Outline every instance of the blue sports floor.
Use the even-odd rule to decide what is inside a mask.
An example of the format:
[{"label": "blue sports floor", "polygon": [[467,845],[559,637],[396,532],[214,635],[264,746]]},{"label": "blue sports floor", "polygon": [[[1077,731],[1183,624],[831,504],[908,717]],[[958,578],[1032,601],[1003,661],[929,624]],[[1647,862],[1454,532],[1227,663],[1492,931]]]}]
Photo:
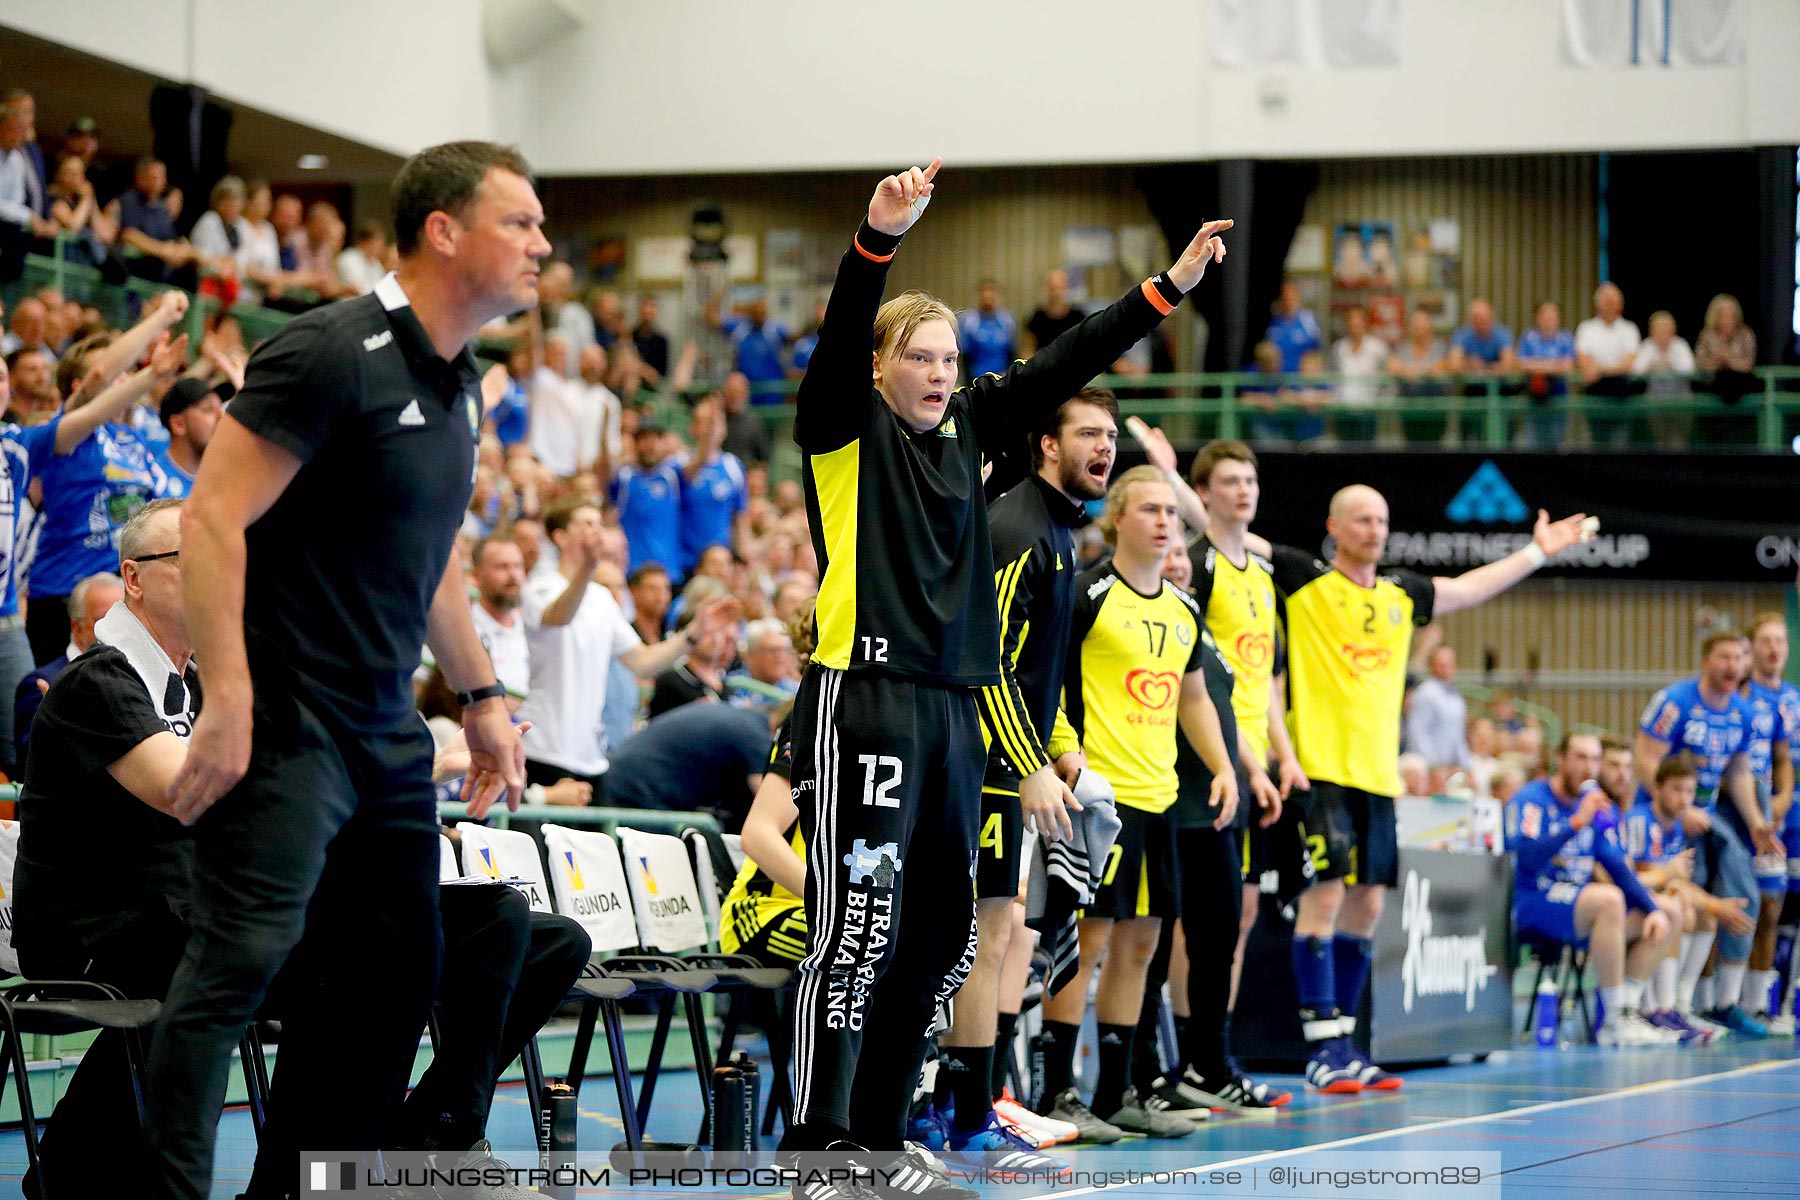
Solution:
[{"label": "blue sports floor", "polygon": [[[1214,1120],[1189,1139],[1058,1151],[1081,1169],[1206,1167],[1257,1173],[1258,1188],[1138,1184],[1103,1189],[1131,1197],[1280,1194],[1291,1197],[1345,1195],[1328,1187],[1271,1188],[1270,1167],[1343,1166],[1342,1152],[1358,1152],[1356,1165],[1377,1165],[1402,1152],[1492,1151],[1500,1157],[1499,1194],[1541,1200],[1634,1196],[1800,1197],[1800,1062],[1794,1041],[1737,1041],[1696,1049],[1513,1051],[1482,1063],[1413,1070],[1401,1091],[1348,1097],[1306,1095],[1294,1078],[1295,1101],[1272,1120]],[[701,1112],[692,1073],[673,1072],[659,1083],[648,1137],[683,1142],[693,1137]],[[255,1145],[247,1113],[233,1109],[222,1121],[215,1200],[231,1200],[248,1176]],[[579,1141],[582,1151],[607,1149],[622,1137],[609,1080],[595,1077],[583,1089]],[[522,1086],[500,1089],[489,1130],[500,1151],[531,1146],[531,1112]],[[0,1134],[0,1198],[16,1197],[24,1162],[22,1135]],[[1039,1183],[986,1188],[1003,1200],[1083,1195],[1099,1188]],[[1461,1188],[1399,1188],[1348,1194],[1421,1197],[1456,1194]],[[757,1194],[719,1189],[709,1194],[741,1200]],[[619,1187],[581,1195],[646,1195]]]}]

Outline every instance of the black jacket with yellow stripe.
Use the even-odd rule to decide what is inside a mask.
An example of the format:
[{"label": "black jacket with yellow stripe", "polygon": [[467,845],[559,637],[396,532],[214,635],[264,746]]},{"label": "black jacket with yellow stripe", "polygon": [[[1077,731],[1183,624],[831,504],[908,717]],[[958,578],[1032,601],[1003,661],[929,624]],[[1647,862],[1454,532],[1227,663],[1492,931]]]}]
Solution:
[{"label": "black jacket with yellow stripe", "polygon": [[994,501],[989,510],[1000,626],[1000,683],[980,690],[980,709],[989,743],[989,779],[1022,779],[1048,762],[1063,684],[1078,567],[1072,529],[1087,521],[1083,508],[1035,473]]},{"label": "black jacket with yellow stripe", "polygon": [[828,668],[882,673],[939,686],[987,687],[999,682],[999,620],[993,587],[994,563],[981,478],[982,459],[1017,454],[1031,430],[1045,426],[1057,408],[1156,326],[1181,298],[1166,276],[1149,280],[1002,374],[988,374],[951,394],[942,423],[921,433],[907,427],[872,385],[873,324],[898,238],[876,232],[864,223],[840,265],[812,358],[796,395],[795,441],[803,452],[803,478],[811,533],[822,576],[815,614],[818,642],[812,661]]}]

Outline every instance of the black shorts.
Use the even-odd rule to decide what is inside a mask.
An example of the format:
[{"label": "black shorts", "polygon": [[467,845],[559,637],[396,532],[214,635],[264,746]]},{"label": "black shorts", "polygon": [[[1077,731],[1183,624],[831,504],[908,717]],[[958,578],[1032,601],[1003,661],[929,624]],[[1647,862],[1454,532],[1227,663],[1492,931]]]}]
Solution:
[{"label": "black shorts", "polygon": [[1397,886],[1397,830],[1393,798],[1324,781],[1314,781],[1311,793],[1294,793],[1301,814],[1303,840],[1315,873],[1315,882],[1338,880],[1351,885]]},{"label": "black shorts", "polygon": [[978,899],[1015,897],[1018,891],[1024,837],[1018,778],[1007,772],[999,772],[990,762],[980,798],[980,819],[975,870],[976,895]]},{"label": "black shorts", "polygon": [[1292,900],[1315,881],[1315,867],[1305,843],[1298,800],[1305,793],[1294,793],[1274,824],[1266,828],[1253,821],[1245,832],[1242,851],[1244,882],[1258,889],[1260,893],[1274,896],[1284,904]]},{"label": "black shorts", "polygon": [[1181,890],[1176,851],[1176,832],[1166,813],[1152,813],[1123,804],[1116,807],[1122,826],[1107,861],[1100,888],[1093,904],[1084,912],[1084,917],[1122,920],[1143,917],[1177,918],[1180,914]]}]

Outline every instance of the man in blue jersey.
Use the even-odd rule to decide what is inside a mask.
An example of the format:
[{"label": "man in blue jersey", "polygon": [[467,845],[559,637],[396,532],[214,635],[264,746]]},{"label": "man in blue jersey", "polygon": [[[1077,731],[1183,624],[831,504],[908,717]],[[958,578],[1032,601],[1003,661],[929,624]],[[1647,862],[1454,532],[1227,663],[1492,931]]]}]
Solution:
[{"label": "man in blue jersey", "polygon": [[1776,611],[1753,616],[1750,626],[1750,671],[1742,692],[1752,707],[1751,768],[1765,813],[1782,840],[1781,853],[1759,853],[1754,862],[1761,899],[1749,962],[1743,1005],[1752,1016],[1763,1021],[1771,1036],[1793,1036],[1796,1030],[1791,1001],[1770,1011],[1770,996],[1778,976],[1777,950],[1780,921],[1796,859],[1788,830],[1794,823],[1793,797],[1795,778],[1788,744],[1800,726],[1800,688],[1784,679],[1790,643],[1785,618]]},{"label": "man in blue jersey", "polygon": [[163,396],[159,409],[160,420],[170,436],[167,443],[151,450],[151,471],[157,498],[183,498],[188,495],[199,469],[200,459],[224,411],[224,403],[237,390],[230,382],[213,386],[200,379],[184,378],[176,381]]},{"label": "man in blue jersey", "polygon": [[702,551],[710,545],[741,546],[748,531],[748,493],[745,466],[735,455],[722,449],[726,426],[721,399],[715,396],[699,400],[693,408],[690,430],[693,447],[681,464],[682,485],[680,511],[683,557],[680,568],[684,574],[692,572]]},{"label": "man in blue jersey", "polygon": [[1622,813],[1618,837],[1639,879],[1661,902],[1671,896],[1679,900],[1681,912],[1669,911],[1679,938],[1671,939],[1669,953],[1658,963],[1653,984],[1655,1000],[1645,1000],[1646,1020],[1705,1041],[1729,1031],[1694,1013],[1694,996],[1720,926],[1743,936],[1755,927],[1743,901],[1717,898],[1692,882],[1695,848],[1688,841],[1682,821],[1694,802],[1698,772],[1682,757],[1667,758],[1659,765],[1651,794],[1640,795],[1633,775],[1631,748],[1620,739],[1605,737],[1599,783]]},{"label": "man in blue jersey", "polygon": [[[1738,689],[1748,669],[1746,643],[1736,631],[1714,633],[1703,641],[1701,672],[1695,677],[1669,685],[1654,696],[1643,714],[1633,753],[1638,780],[1646,790],[1653,786],[1657,767],[1664,758],[1683,755],[1695,766],[1698,777],[1697,801],[1682,820],[1686,834],[1697,846],[1694,878],[1714,895],[1756,906],[1759,894],[1751,855],[1775,852],[1781,843],[1757,800],[1750,760],[1753,711]],[[1722,929],[1719,938],[1713,1002],[1705,1016],[1742,1034],[1765,1037],[1767,1029],[1740,1005],[1752,939]]]},{"label": "man in blue jersey", "polygon": [[[1601,766],[1600,740],[1592,734],[1567,734],[1559,747],[1556,776],[1524,785],[1505,805],[1505,847],[1516,855],[1514,922],[1520,937],[1589,948],[1589,960],[1598,974],[1604,1017],[1596,1039],[1604,1046],[1670,1045],[1680,1035],[1645,1021],[1638,1011],[1648,982],[1671,937],[1671,919],[1638,880],[1622,854],[1615,833],[1617,814],[1605,793],[1591,782]],[[1610,883],[1594,879],[1594,865],[1602,866]]]},{"label": "man in blue jersey", "polygon": [[610,497],[619,514],[619,521],[628,538],[630,572],[648,563],[657,563],[666,568],[677,588],[686,576],[682,536],[682,474],[673,457],[665,452],[666,433],[659,424],[646,420],[640,424],[635,437],[635,462],[621,465],[612,481]]},{"label": "man in blue jersey", "polygon": [[1012,313],[1001,306],[999,284],[991,279],[983,279],[979,285],[977,306],[960,313],[958,319],[958,339],[965,356],[967,378],[972,380],[988,373],[1003,374],[1014,360],[1018,347],[1018,324]]}]

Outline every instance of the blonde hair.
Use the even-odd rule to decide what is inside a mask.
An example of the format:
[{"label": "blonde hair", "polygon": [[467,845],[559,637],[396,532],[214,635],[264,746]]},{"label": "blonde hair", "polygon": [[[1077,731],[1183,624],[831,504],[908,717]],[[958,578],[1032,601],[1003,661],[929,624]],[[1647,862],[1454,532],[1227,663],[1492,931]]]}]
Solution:
[{"label": "blonde hair", "polygon": [[905,292],[882,304],[877,313],[873,328],[874,347],[878,358],[886,359],[896,356],[907,347],[920,324],[932,320],[943,320],[955,331],[956,315],[945,302],[925,292],[914,290]]},{"label": "blonde hair", "polygon": [[1096,527],[1100,529],[1108,545],[1116,545],[1116,523],[1128,505],[1130,489],[1134,484],[1147,483],[1168,485],[1167,479],[1159,469],[1145,463],[1127,470],[1114,481],[1106,493],[1103,512],[1095,521]]},{"label": "blonde hair", "polygon": [[1717,329],[1719,314],[1727,307],[1736,311],[1739,325],[1743,326],[1744,320],[1741,305],[1735,296],[1724,293],[1714,295],[1707,307],[1703,324],[1706,329]]},{"label": "blonde hair", "polygon": [[1785,630],[1787,625],[1786,618],[1781,612],[1770,610],[1757,613],[1752,617],[1746,626],[1746,632],[1752,637],[1762,628],[1766,625],[1773,624],[1779,625]]}]

